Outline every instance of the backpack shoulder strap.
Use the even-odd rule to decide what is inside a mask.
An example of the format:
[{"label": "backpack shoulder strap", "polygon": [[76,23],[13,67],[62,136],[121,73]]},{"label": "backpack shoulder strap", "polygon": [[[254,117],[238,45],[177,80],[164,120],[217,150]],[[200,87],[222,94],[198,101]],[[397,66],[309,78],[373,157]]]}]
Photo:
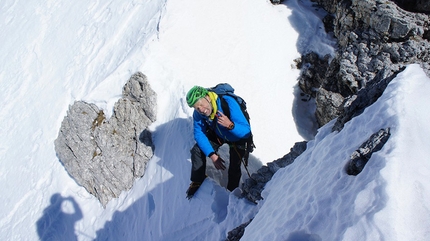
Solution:
[{"label": "backpack shoulder strap", "polygon": [[229,106],[227,102],[224,98],[223,96],[225,95],[218,95],[220,99],[221,105],[221,107],[225,115],[230,119],[230,110]]},{"label": "backpack shoulder strap", "polygon": [[[253,152],[255,145],[253,141],[253,135],[251,131],[251,134],[247,139],[245,150],[246,149],[245,155],[243,158],[244,163],[245,167],[249,165],[248,164],[249,153]],[[225,95],[221,94],[218,94],[218,95],[220,99],[221,107],[225,115],[230,119],[230,109],[227,102],[223,97]],[[239,104],[242,111],[249,124],[250,123],[249,116],[248,112],[241,107],[243,106]]]}]

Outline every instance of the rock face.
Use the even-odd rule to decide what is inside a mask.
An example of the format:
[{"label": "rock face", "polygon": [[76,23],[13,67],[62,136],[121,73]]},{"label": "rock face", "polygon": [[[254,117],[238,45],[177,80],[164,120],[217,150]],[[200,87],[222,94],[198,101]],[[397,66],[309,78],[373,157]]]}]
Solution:
[{"label": "rock face", "polygon": [[[400,8],[394,1],[378,0],[313,0],[325,8],[324,9],[330,13],[324,20],[326,31],[330,31],[338,41],[338,48],[334,57],[326,56],[319,56],[314,53],[305,54],[302,58],[299,66],[302,72],[299,78],[299,85],[303,92],[310,95],[316,99],[316,117],[320,126],[341,115],[355,97],[358,92],[367,87],[369,83],[374,84],[381,81],[390,80],[408,64],[417,63],[421,65],[428,75],[430,75],[430,22],[428,14],[410,12]],[[427,1],[415,0],[423,3],[420,8],[428,7]],[[411,2],[398,0],[400,6],[405,6],[399,2]]]},{"label": "rock face", "polygon": [[135,179],[143,176],[146,164],[153,155],[153,147],[151,133],[146,129],[156,119],[156,94],[150,87],[143,73],[136,73],[129,80],[123,88],[123,96],[114,106],[114,114],[108,121],[103,112],[96,105],[80,101],[75,102],[69,109],[63,121],[57,138],[55,142],[55,150],[57,155],[67,171],[76,181],[99,200],[104,207],[111,199],[119,196],[121,192],[131,188]]}]

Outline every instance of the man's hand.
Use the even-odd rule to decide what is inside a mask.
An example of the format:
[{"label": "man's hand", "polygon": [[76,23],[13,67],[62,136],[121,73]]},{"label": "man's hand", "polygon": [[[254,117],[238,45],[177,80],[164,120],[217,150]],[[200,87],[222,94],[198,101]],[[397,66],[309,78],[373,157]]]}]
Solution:
[{"label": "man's hand", "polygon": [[225,115],[221,112],[219,111],[217,111],[217,120],[218,124],[219,124],[227,128],[228,127],[232,124],[232,121]]},{"label": "man's hand", "polygon": [[224,170],[226,169],[226,168],[224,164],[225,162],[221,157],[216,154],[214,154],[209,158],[211,158],[216,169],[221,170],[219,169]]}]

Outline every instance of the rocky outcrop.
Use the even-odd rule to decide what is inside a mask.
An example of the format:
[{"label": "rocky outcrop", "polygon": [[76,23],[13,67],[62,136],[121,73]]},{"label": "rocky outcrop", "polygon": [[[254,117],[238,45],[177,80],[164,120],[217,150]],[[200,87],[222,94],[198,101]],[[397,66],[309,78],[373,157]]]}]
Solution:
[{"label": "rocky outcrop", "polygon": [[376,82],[390,80],[408,64],[419,63],[430,77],[430,48],[429,15],[425,14],[406,11],[392,1],[372,0],[314,0],[330,13],[324,20],[327,31],[332,31],[334,36],[338,41],[338,48],[335,56],[319,56],[314,53],[305,54],[302,58],[299,67],[301,67],[301,75],[299,79],[299,85],[303,92],[315,98],[317,107],[316,114],[317,122],[322,126],[343,113],[359,91],[366,88],[371,82],[374,86]]},{"label": "rocky outcrop", "polygon": [[55,150],[58,157],[71,177],[99,200],[104,207],[111,199],[119,196],[122,192],[131,188],[135,179],[142,177],[145,171],[146,164],[153,155],[153,147],[151,133],[146,129],[156,119],[156,93],[150,88],[145,75],[136,72],[129,80],[123,88],[123,97],[115,103],[113,116],[107,121],[104,112],[95,105],[81,101],[75,102],[69,109],[61,125],[58,137],[55,141]]},{"label": "rocky outcrop", "polygon": [[306,150],[307,142],[303,141],[304,142],[298,142],[291,148],[290,152],[281,158],[269,163],[261,168],[255,173],[252,174],[250,178],[245,181],[242,186],[242,196],[243,196],[252,202],[255,203],[262,199],[261,193],[265,186],[267,182],[271,180],[272,176],[281,168],[283,168],[293,163],[296,158]]},{"label": "rocky outcrop", "polygon": [[355,151],[353,152],[346,168],[347,174],[352,175],[358,175],[363,169],[371,157],[373,153],[378,151],[382,149],[382,148],[388,140],[390,136],[390,128],[380,129],[377,133],[375,133]]},{"label": "rocky outcrop", "polygon": [[251,220],[228,232],[228,235],[226,241],[239,241],[243,235],[246,227],[252,222],[252,218]]},{"label": "rocky outcrop", "polygon": [[340,113],[337,118],[335,123],[332,128],[332,131],[341,131],[346,123],[354,117],[360,115],[364,110],[378,99],[383,93],[383,92],[391,80],[395,78],[397,74],[391,75],[385,78],[385,72],[381,71],[379,76],[375,80],[368,83],[366,88],[361,89],[357,94],[350,96],[352,97],[345,98],[345,103],[337,108]]}]

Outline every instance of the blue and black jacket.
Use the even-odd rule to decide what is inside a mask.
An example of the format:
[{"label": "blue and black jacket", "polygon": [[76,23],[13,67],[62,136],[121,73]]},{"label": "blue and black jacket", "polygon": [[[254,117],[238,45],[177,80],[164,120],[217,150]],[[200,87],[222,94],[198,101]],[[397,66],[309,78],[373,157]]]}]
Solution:
[{"label": "blue and black jacket", "polygon": [[212,155],[215,151],[211,145],[207,136],[206,135],[208,128],[212,129],[219,138],[228,143],[233,143],[238,141],[244,139],[248,138],[251,134],[251,130],[250,125],[244,115],[239,105],[236,100],[232,97],[227,95],[223,96],[218,96],[216,102],[218,110],[219,111],[225,114],[224,110],[222,110],[221,97],[227,103],[230,111],[229,119],[234,123],[234,128],[230,130],[222,126],[217,123],[217,116],[212,120],[208,117],[199,113],[195,109],[193,114],[194,128],[194,137],[198,145],[205,155],[208,156]]}]

